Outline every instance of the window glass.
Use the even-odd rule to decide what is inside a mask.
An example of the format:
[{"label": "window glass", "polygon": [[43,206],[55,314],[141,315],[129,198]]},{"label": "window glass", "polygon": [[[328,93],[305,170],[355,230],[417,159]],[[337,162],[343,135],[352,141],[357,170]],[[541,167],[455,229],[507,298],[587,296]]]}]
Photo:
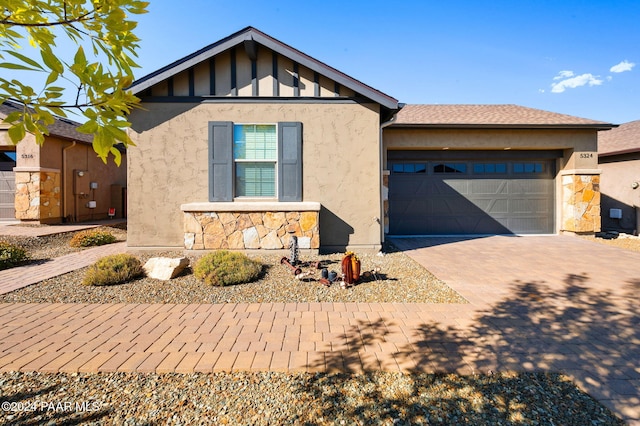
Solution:
[{"label": "window glass", "polygon": [[473,172],[476,174],[502,174],[506,173],[506,163],[474,163],[473,168]]},{"label": "window glass", "polygon": [[235,196],[258,197],[276,197],[277,134],[275,125],[243,124],[245,125],[234,125],[234,137],[233,150],[235,165]]},{"label": "window glass", "polygon": [[433,170],[434,173],[466,173],[466,167],[467,167],[465,163],[442,163],[434,165]]},{"label": "window glass", "polygon": [[241,162],[236,164],[236,196],[259,197],[268,196],[272,197],[276,195],[275,186],[275,163],[269,163]]},{"label": "window glass", "polygon": [[234,159],[261,160],[276,160],[277,150],[276,125],[234,125]]},{"label": "window glass", "polygon": [[422,163],[395,163],[391,165],[393,173],[426,173],[426,164]]},{"label": "window glass", "polygon": [[536,163],[532,162],[530,163],[514,163],[513,168],[514,173],[544,173],[544,165],[541,163]]}]

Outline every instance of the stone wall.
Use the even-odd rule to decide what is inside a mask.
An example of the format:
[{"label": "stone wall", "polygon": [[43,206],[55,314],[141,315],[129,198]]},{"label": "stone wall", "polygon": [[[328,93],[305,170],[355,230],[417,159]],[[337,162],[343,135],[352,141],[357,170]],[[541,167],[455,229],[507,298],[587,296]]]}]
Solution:
[{"label": "stone wall", "polygon": [[601,228],[600,207],[600,175],[596,174],[570,174],[562,176],[563,205],[562,214],[562,231],[566,231],[578,233],[590,233],[599,232]]},{"label": "stone wall", "polygon": [[60,173],[56,171],[15,171],[15,177],[16,181],[15,202],[16,218],[20,220],[55,221],[61,219],[61,196]]},{"label": "stone wall", "polygon": [[320,245],[319,230],[319,211],[243,212],[194,212],[184,211],[184,245],[187,250],[233,249],[237,250],[254,249],[281,249],[289,247],[290,235],[298,236],[299,248],[304,249],[318,249]]}]

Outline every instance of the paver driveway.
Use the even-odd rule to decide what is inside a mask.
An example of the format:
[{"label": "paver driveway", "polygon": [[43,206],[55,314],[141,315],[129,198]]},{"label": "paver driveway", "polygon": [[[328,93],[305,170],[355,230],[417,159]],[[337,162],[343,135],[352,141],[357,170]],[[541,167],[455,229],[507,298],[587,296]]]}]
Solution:
[{"label": "paver driveway", "polygon": [[494,237],[483,238],[417,238],[393,239],[395,244],[470,301],[466,316],[451,312],[448,320],[440,323],[450,343],[454,342],[467,364],[480,370],[497,369],[560,371],[572,377],[579,386],[631,423],[640,423],[640,306],[638,302],[640,290],[640,254],[568,236]]}]

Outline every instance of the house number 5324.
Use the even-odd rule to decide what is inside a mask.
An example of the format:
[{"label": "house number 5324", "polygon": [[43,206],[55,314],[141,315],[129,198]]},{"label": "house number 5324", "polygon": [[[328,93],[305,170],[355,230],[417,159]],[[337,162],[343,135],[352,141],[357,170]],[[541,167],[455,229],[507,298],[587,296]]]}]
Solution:
[{"label": "house number 5324", "polygon": [[592,153],[580,153],[579,156],[579,158],[593,158],[594,154]]}]

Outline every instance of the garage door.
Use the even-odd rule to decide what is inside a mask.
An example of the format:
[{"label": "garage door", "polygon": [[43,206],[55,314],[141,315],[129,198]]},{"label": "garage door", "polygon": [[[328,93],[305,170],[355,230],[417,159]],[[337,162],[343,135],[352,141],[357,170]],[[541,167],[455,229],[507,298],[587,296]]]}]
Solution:
[{"label": "garage door", "polygon": [[402,153],[389,152],[389,233],[395,235],[520,234],[554,233],[554,193],[555,157],[560,154],[556,152],[511,153],[503,152],[492,153],[482,152],[431,153],[427,152]]}]

